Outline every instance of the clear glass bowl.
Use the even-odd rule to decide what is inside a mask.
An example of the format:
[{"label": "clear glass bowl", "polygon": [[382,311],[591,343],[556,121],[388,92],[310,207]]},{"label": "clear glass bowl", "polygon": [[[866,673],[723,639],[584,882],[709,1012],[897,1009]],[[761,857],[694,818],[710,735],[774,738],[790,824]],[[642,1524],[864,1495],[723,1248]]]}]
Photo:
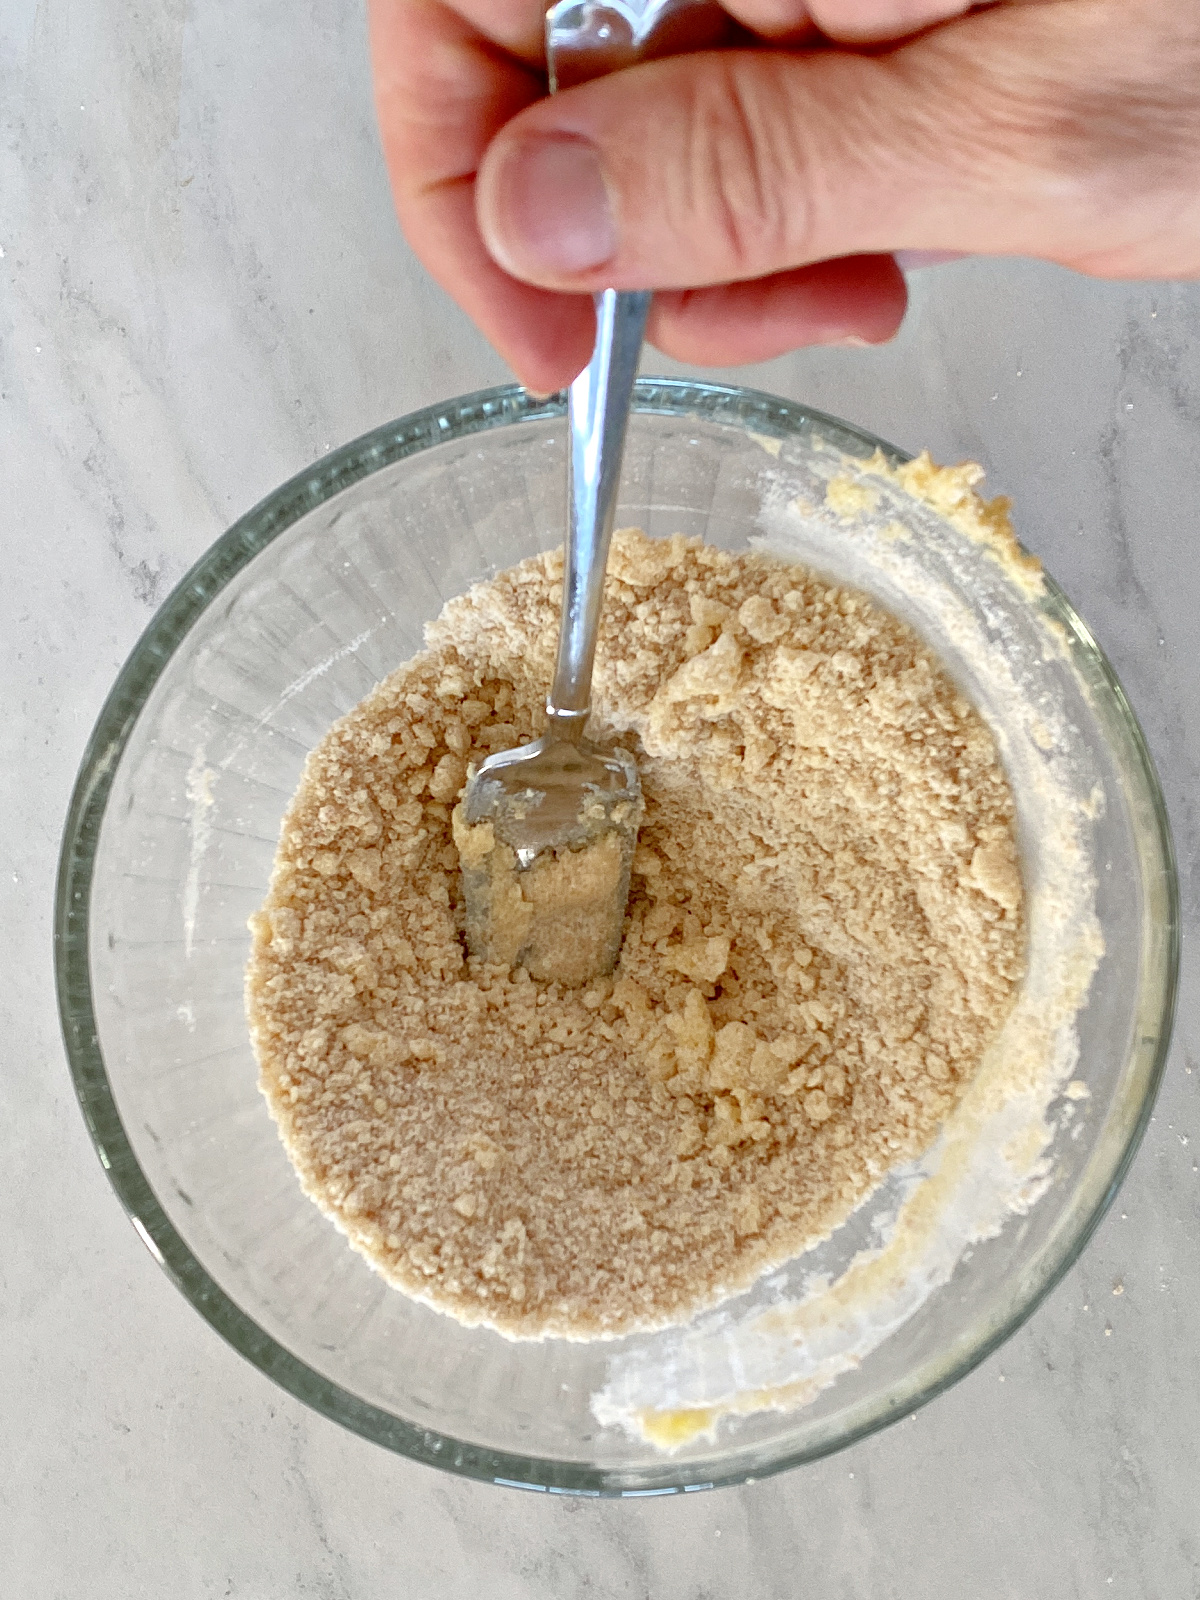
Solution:
[{"label": "clear glass bowl", "polygon": [[[1018,1326],[1073,1261],[1115,1193],[1148,1118],[1170,1033],[1178,954],[1177,892],[1169,831],[1153,767],[1128,701],[1086,627],[1054,585],[1033,600],[982,549],[913,501],[928,583],[952,595],[1006,660],[1022,661],[1075,743],[1081,779],[1104,790],[1091,841],[1106,952],[1078,1026],[1085,1113],[1055,1140],[1053,1182],[1036,1207],[960,1259],[951,1279],[860,1364],[802,1409],[740,1416],[669,1456],[594,1418],[590,1403],[616,1358],[652,1354],[653,1334],[608,1342],[512,1343],[485,1329],[469,1330],[386,1287],[301,1192],[260,1096],[242,1008],[247,918],[264,897],[280,821],[310,747],[384,675],[421,646],[423,625],[469,584],[561,540],[564,499],[564,406],[501,388],[417,413],[335,452],[273,493],[214,544],[158,612],[119,677],[88,746],[66,826],[58,887],[56,933],[60,1010],[78,1097],[103,1164],[144,1242],[190,1301],[232,1345],[296,1396],[359,1433],[409,1457],[485,1480],[577,1494],[651,1494],[743,1481],[825,1454],[905,1414],[963,1375]],[[680,530],[735,549],[768,530],[788,496],[818,494],[831,458],[904,455],[843,423],[759,392],[647,379],[638,386],[618,520],[660,535]],[[925,603],[906,594],[833,518],[792,552],[878,595],[925,633],[993,721],[1004,716],[993,684],[975,681]],[[823,1259],[836,1270],[860,1240],[850,1226]],[[801,1283],[796,1263],[772,1281]]]}]

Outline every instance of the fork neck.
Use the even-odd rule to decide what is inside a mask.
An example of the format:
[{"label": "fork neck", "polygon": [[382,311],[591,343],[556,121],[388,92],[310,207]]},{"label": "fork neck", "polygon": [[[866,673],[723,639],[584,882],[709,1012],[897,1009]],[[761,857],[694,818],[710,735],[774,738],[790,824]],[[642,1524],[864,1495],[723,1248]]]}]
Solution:
[{"label": "fork neck", "polygon": [[[569,397],[569,517],[564,566],[562,613],[555,674],[548,701],[548,715],[565,737],[579,738],[589,710],[593,666],[602,605],[605,570],[613,525],[623,449],[632,394],[651,296],[649,292],[604,291],[596,297],[597,334],[592,361],[571,386]],[[567,726],[578,722],[578,732],[569,735]]]},{"label": "fork neck", "polygon": [[571,711],[561,709],[548,700],[546,706],[546,722],[545,736],[548,740],[565,742],[577,746],[582,742],[585,728],[590,713],[588,707],[581,711]]}]

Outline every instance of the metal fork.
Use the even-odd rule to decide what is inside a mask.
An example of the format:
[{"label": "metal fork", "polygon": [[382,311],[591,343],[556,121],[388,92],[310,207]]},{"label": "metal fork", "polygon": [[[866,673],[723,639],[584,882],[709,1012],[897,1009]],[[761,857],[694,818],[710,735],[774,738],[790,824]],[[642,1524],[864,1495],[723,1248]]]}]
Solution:
[{"label": "metal fork", "polygon": [[[490,823],[494,845],[486,851],[487,835],[459,830],[469,946],[479,959],[525,964],[534,976],[579,984],[611,970],[619,953],[634,844],[643,809],[637,768],[625,753],[605,754],[585,740],[605,574],[630,405],[652,293],[607,289],[596,296],[596,337],[592,361],[571,386],[569,398],[568,522],[560,631],[554,676],[547,702],[547,732],[526,746],[490,756],[470,775],[460,815],[468,830]],[[546,15],[546,52],[551,93],[648,59],[719,44],[728,19],[712,0],[559,0]],[[523,876],[548,857],[603,845],[609,864],[605,871],[572,875],[576,885],[588,878],[573,902]]]}]

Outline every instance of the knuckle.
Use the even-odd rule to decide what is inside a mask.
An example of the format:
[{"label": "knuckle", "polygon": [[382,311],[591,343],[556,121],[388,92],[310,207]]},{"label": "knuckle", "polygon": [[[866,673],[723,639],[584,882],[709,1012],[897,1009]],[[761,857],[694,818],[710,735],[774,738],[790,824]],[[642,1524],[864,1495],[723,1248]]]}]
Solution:
[{"label": "knuckle", "polygon": [[764,274],[803,259],[810,212],[804,145],[798,137],[782,74],[765,59],[732,53],[724,58],[711,58],[709,70],[695,78],[690,112],[685,204],[694,221],[706,230],[716,269],[722,277],[745,278]]}]

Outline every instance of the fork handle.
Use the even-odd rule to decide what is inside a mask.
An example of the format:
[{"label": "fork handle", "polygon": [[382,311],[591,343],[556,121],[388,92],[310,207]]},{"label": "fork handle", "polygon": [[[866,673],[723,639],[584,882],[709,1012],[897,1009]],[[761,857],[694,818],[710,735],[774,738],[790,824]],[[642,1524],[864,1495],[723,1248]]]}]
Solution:
[{"label": "fork handle", "polygon": [[549,721],[564,738],[579,739],[589,712],[593,666],[602,605],[605,571],[613,525],[627,423],[651,296],[649,291],[617,291],[609,289],[596,295],[597,334],[592,360],[569,388],[569,521],[565,557],[561,623],[555,673],[547,705]]}]

